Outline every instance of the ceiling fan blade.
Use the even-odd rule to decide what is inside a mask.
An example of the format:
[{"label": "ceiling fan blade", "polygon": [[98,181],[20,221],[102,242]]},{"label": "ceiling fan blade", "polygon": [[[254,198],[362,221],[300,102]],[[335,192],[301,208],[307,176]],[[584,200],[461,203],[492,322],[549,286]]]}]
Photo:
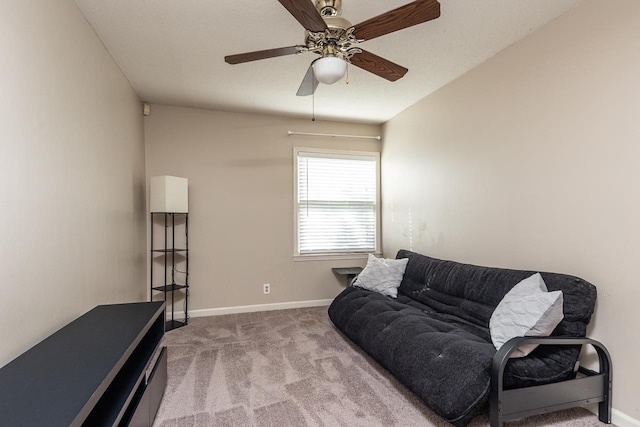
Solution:
[{"label": "ceiling fan blade", "polygon": [[299,96],[308,96],[313,94],[317,88],[319,84],[319,82],[316,78],[312,68],[313,62],[309,67],[305,76],[300,86],[296,95]]},{"label": "ceiling fan blade", "polygon": [[292,46],[288,47],[279,48],[250,52],[227,56],[225,58],[225,62],[232,64],[236,64],[270,58],[283,56],[295,54],[301,51],[305,47],[301,46]]},{"label": "ceiling fan blade", "polygon": [[309,0],[278,0],[305,29],[314,32],[322,32],[327,29],[327,25],[316,8],[313,2]]},{"label": "ceiling fan blade", "polygon": [[359,39],[369,40],[384,35],[438,18],[440,15],[440,3],[435,0],[418,0],[370,19],[354,26],[355,30],[354,34]]},{"label": "ceiling fan blade", "polygon": [[386,79],[390,81],[395,81],[403,77],[408,71],[408,69],[392,62],[367,51],[363,50],[361,53],[353,55],[350,60],[351,64],[370,72],[378,76]]}]

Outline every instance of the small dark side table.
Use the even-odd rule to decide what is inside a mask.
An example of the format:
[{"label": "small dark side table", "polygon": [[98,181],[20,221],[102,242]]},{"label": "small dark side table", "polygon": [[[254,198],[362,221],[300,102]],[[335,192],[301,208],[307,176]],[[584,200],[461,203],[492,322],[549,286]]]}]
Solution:
[{"label": "small dark side table", "polygon": [[359,267],[346,267],[344,268],[332,268],[332,271],[337,274],[346,276],[346,285],[349,286],[352,282],[355,277],[356,277],[362,272],[363,268]]}]

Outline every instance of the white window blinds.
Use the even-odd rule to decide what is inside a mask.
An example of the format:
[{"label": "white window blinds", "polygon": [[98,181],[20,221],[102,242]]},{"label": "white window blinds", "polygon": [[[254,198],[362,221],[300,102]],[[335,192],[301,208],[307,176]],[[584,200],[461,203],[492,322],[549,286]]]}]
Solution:
[{"label": "white window blinds", "polygon": [[297,151],[297,242],[299,254],[364,252],[376,251],[377,211],[378,155],[353,155]]}]

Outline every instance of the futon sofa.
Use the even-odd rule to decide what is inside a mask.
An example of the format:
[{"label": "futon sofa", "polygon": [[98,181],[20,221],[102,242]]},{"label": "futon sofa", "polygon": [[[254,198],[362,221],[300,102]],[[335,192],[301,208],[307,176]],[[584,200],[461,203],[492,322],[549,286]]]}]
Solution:
[{"label": "futon sofa", "polygon": [[[596,290],[593,285],[577,277],[553,273],[541,273],[549,291],[562,290],[564,318],[549,337],[523,337],[511,339],[497,351],[492,343],[489,327],[490,318],[503,297],[517,284],[536,272],[476,266],[437,259],[406,250],[399,250],[396,259],[409,258],[396,298],[355,286],[349,286],[329,305],[329,316],[337,328],[412,391],[432,410],[457,427],[466,426],[477,413],[489,403],[491,426],[501,426],[503,421],[590,403],[599,403],[600,421],[610,423],[611,405],[611,361],[606,348],[598,342],[584,337],[595,306]],[[599,372],[578,367],[578,358],[583,344],[595,348],[599,359]],[[527,357],[509,358],[522,344],[539,344]]]}]

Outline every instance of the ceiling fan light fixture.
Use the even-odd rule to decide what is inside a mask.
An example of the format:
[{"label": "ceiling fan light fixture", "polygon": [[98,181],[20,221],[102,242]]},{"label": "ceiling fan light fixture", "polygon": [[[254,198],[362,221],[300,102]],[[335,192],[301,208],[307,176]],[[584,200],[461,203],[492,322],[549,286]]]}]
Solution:
[{"label": "ceiling fan light fixture", "polygon": [[342,79],[345,75],[347,68],[347,62],[340,58],[335,56],[326,56],[315,60],[312,66],[315,76],[318,81],[324,84],[331,85]]}]

